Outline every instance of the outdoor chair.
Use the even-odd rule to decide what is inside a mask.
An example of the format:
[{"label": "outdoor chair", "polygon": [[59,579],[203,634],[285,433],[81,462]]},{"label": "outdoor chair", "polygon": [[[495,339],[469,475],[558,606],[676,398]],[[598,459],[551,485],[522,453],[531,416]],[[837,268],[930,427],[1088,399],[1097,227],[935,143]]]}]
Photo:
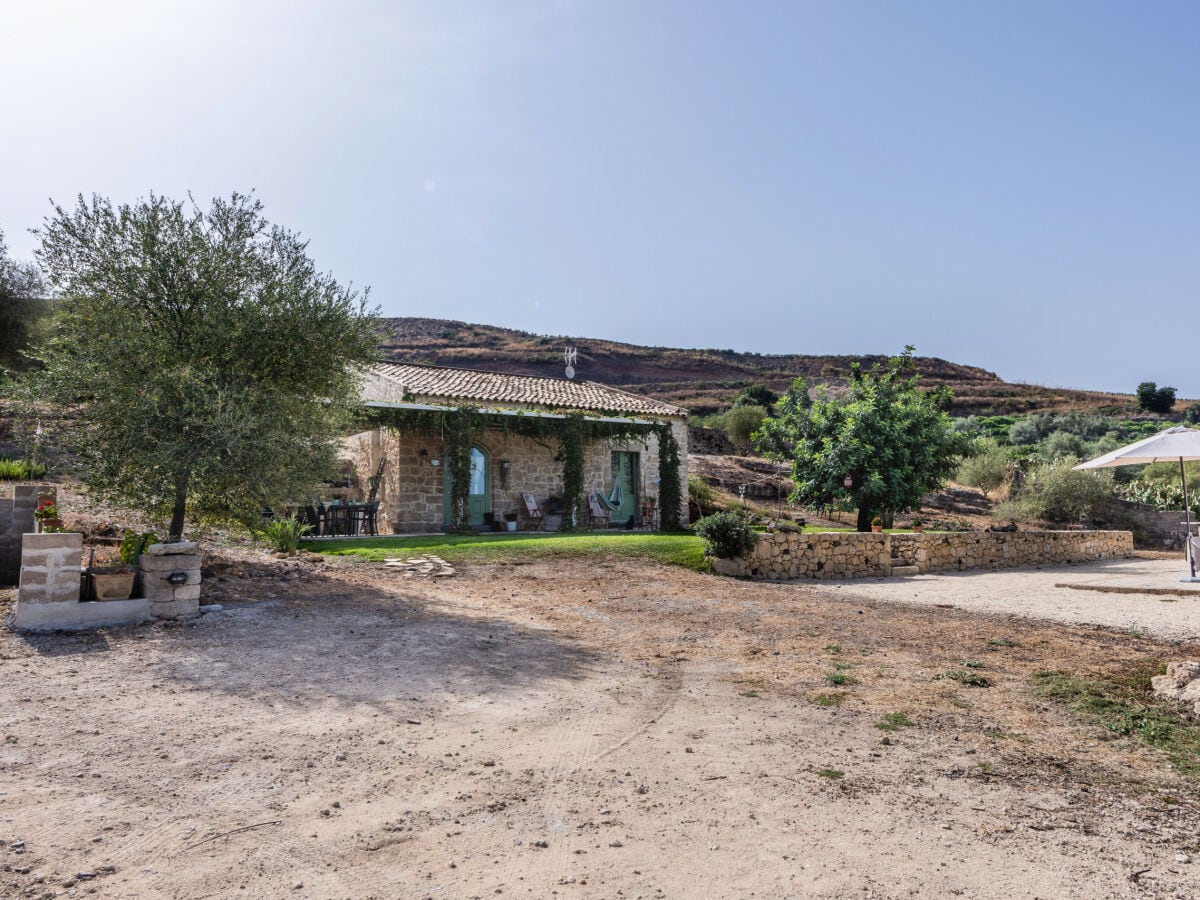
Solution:
[{"label": "outdoor chair", "polygon": [[364,512],[363,529],[363,533],[373,536],[378,535],[377,526],[377,517],[380,501],[372,501],[367,504]]},{"label": "outdoor chair", "polygon": [[524,492],[521,495],[525,511],[526,525],[534,530],[540,529],[543,523],[544,515],[532,493]]},{"label": "outdoor chair", "polygon": [[607,528],[611,526],[611,512],[604,507],[600,502],[594,493],[588,495],[588,503],[590,515],[590,520],[592,527],[597,527],[601,526]]}]

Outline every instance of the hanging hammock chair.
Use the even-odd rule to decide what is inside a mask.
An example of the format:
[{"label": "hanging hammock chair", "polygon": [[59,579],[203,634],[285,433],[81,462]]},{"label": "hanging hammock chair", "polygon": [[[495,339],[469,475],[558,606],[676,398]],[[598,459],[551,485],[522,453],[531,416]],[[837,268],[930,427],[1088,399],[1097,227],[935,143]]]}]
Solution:
[{"label": "hanging hammock chair", "polygon": [[624,492],[620,479],[615,481],[612,489],[606,498],[599,490],[594,494],[597,500],[604,508],[614,512],[620,509],[624,501]]}]

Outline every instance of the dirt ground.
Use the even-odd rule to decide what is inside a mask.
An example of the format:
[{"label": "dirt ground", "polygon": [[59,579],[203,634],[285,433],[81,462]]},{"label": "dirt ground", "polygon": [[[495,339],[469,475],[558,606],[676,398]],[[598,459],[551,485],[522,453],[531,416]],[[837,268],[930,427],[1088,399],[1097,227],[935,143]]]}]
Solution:
[{"label": "dirt ground", "polygon": [[[349,559],[250,563],[232,556],[213,566],[204,601],[225,607],[187,624],[155,624],[74,635],[20,636],[0,630],[0,896],[413,898],[428,897],[1194,897],[1200,894],[1200,800],[1195,787],[1152,751],[1081,722],[1032,691],[1029,675],[1046,668],[1101,673],[1128,659],[1196,657],[1200,648],[1096,628],[1039,623],[954,608],[895,604],[842,587],[749,584],[631,560],[460,566],[454,578],[424,580]],[[994,685],[975,689],[943,676],[970,658]],[[888,733],[875,726],[897,712],[914,724]]]}]

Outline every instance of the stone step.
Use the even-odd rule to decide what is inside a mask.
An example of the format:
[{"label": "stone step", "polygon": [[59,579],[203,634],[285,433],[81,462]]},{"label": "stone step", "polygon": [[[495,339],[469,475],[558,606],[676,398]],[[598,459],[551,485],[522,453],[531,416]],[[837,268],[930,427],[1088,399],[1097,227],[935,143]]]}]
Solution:
[{"label": "stone step", "polygon": [[918,566],[912,565],[898,565],[891,568],[891,575],[896,577],[905,576],[913,576],[918,575],[920,571]]}]

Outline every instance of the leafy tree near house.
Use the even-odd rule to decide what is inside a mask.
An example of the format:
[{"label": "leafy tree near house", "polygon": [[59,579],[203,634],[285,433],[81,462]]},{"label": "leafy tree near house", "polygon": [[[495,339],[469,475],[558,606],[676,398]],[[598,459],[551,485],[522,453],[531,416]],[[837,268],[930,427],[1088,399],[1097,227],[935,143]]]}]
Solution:
[{"label": "leafy tree near house", "polygon": [[54,334],[36,353],[44,367],[25,382],[26,396],[56,405],[76,424],[65,437],[78,455],[82,476],[96,494],[169,520],[170,539],[180,539],[188,520],[255,521],[263,506],[306,497],[332,469],[337,445],[358,394],[352,366],[374,360],[378,341],[376,318],[363,295],[318,272],[299,236],[266,221],[259,201],[241,194],[215,199],[208,209],[153,195],[120,207],[101,197],[78,200],[73,210],[57,206],[39,231],[38,260],[66,302]]},{"label": "leafy tree near house", "polygon": [[930,392],[920,391],[912,363],[913,347],[909,347],[899,356],[866,372],[854,365],[847,396],[835,399],[822,388],[811,405],[801,400],[798,384],[781,403],[775,419],[763,422],[758,447],[768,455],[791,460],[795,489],[792,500],[808,503],[829,503],[849,498],[858,509],[857,530],[869,532],[872,518],[919,505],[921,496],[940,487],[955,470],[961,457],[971,452],[970,437],[954,431],[946,409],[952,396],[945,386]]},{"label": "leafy tree near house", "polygon": [[1138,385],[1136,395],[1138,400],[1139,408],[1145,411],[1163,414],[1167,414],[1172,411],[1176,397],[1176,388],[1166,386],[1158,388],[1155,382],[1143,382]]}]

